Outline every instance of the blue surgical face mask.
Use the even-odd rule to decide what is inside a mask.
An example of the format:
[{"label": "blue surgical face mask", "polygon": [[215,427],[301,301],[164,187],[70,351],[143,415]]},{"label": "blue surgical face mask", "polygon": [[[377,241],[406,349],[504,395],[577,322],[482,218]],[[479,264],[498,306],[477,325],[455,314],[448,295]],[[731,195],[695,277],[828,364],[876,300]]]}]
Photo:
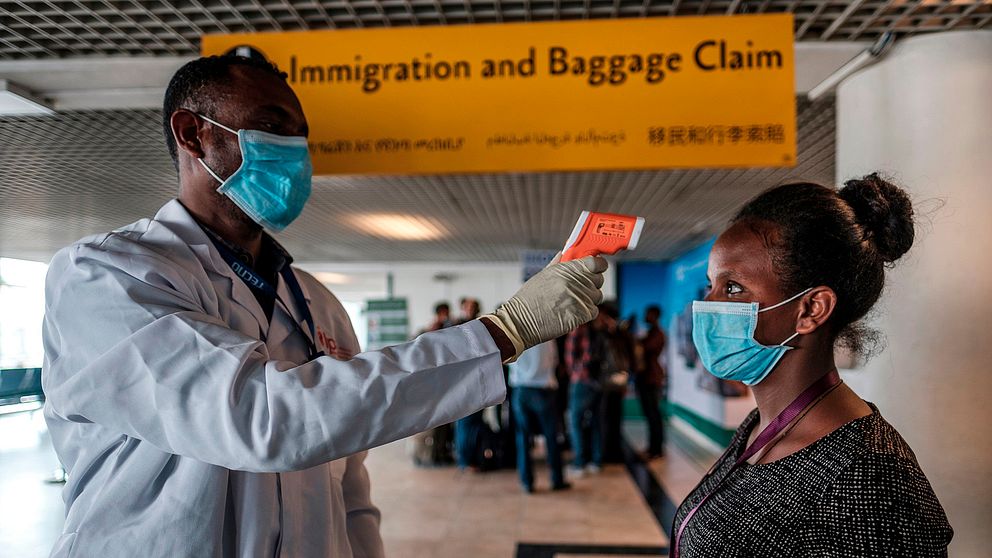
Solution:
[{"label": "blue surgical face mask", "polygon": [[300,215],[311,191],[312,167],[306,138],[301,136],[283,136],[256,130],[235,130],[199,114],[203,119],[237,136],[242,157],[242,165],[225,180],[220,178],[200,157],[199,163],[221,184],[218,191],[229,198],[254,221],[275,232],[281,231]]},{"label": "blue surgical face mask", "polygon": [[779,307],[794,301],[812,290],[811,287],[780,303],[760,310],[757,302],[750,303],[693,301],[693,340],[705,368],[714,375],[722,379],[740,381],[748,385],[754,385],[765,379],[788,350],[794,348],[786,345],[800,333],[795,333],[778,345],[766,346],[757,342],[754,337],[759,314]]}]

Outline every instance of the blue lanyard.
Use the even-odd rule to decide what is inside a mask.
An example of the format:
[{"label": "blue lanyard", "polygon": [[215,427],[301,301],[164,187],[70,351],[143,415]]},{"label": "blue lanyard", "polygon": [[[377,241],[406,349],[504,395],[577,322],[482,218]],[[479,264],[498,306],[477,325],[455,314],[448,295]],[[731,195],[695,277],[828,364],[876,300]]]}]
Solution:
[{"label": "blue lanyard", "polygon": [[[280,272],[295,301],[295,305],[309,329],[309,337],[296,320],[291,320],[295,327],[302,334],[307,344],[310,361],[326,354],[319,349],[315,343],[317,338],[314,320],[301,287],[289,264],[283,266]],[[215,246],[222,257],[239,278],[243,280],[248,287],[278,301],[286,310],[288,314],[293,317],[289,307],[279,296],[276,288],[255,271],[229,249],[220,242],[214,242]]]}]

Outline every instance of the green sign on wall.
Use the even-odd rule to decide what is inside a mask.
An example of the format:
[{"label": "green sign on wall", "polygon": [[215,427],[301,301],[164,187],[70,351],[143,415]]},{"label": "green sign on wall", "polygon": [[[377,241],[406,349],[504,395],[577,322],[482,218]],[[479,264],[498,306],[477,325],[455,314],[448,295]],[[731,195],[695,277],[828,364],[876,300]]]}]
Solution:
[{"label": "green sign on wall", "polygon": [[367,300],[365,313],[368,325],[368,339],[367,350],[376,350],[405,342],[409,339],[409,324],[407,300],[403,298]]}]

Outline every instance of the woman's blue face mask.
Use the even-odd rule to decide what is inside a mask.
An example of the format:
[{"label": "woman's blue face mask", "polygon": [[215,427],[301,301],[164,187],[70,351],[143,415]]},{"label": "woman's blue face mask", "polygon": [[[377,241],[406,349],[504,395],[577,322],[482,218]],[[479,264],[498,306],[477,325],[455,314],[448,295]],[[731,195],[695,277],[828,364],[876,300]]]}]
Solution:
[{"label": "woman's blue face mask", "polygon": [[222,179],[200,158],[199,163],[221,184],[218,191],[229,198],[254,221],[275,232],[281,231],[300,215],[311,191],[312,167],[306,138],[301,136],[283,136],[256,130],[235,130],[199,114],[204,120],[238,136],[242,160],[241,166],[226,179]]},{"label": "woman's blue face mask", "polygon": [[793,302],[812,290],[811,287],[780,303],[759,310],[759,303],[693,301],[693,340],[705,368],[714,375],[722,379],[740,381],[748,385],[754,385],[765,379],[788,350],[793,349],[786,344],[799,335],[798,331],[778,345],[766,346],[757,342],[754,337],[759,314]]}]

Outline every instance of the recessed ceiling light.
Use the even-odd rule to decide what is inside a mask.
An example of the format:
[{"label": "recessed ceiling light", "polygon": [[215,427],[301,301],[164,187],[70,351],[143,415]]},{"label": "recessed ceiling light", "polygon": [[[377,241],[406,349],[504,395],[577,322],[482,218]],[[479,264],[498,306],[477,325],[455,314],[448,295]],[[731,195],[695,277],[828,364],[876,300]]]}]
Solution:
[{"label": "recessed ceiling light", "polygon": [[47,115],[54,114],[54,110],[42,99],[34,95],[26,89],[8,80],[0,79],[0,116],[31,115]]},{"label": "recessed ceiling light", "polygon": [[406,214],[380,213],[350,215],[346,220],[352,227],[364,233],[389,239],[418,241],[438,239],[449,234],[441,226],[425,218]]},{"label": "recessed ceiling light", "polygon": [[319,281],[325,284],[333,284],[337,285],[348,284],[352,282],[352,278],[348,275],[340,273],[330,272],[317,272],[312,275]]}]

